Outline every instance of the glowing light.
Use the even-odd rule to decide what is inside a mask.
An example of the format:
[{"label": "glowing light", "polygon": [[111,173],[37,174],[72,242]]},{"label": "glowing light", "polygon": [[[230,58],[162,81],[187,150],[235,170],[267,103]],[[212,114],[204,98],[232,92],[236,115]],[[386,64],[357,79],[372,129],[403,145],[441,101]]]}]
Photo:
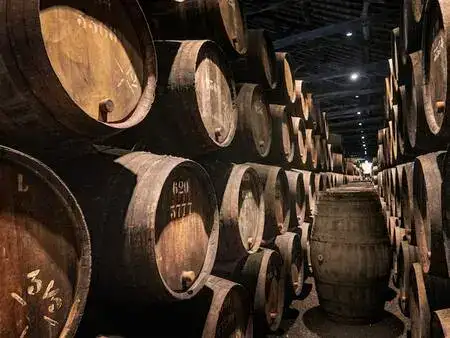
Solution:
[{"label": "glowing light", "polygon": [[353,73],[350,75],[350,79],[353,81],[355,81],[359,79],[359,73]]},{"label": "glowing light", "polygon": [[353,33],[349,31],[349,32],[346,33],[347,38],[348,37],[350,37],[354,34]]},{"label": "glowing light", "polygon": [[359,126],[362,126],[362,123],[360,121]]},{"label": "glowing light", "polygon": [[361,112],[357,112],[357,115],[361,115]]}]

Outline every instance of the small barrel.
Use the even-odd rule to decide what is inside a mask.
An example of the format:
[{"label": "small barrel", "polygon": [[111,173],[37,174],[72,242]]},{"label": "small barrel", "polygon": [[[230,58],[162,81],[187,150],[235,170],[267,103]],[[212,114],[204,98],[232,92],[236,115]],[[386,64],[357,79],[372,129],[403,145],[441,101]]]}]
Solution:
[{"label": "small barrel", "polygon": [[415,233],[413,233],[413,177],[414,163],[410,162],[404,165],[402,169],[402,178],[400,191],[401,197],[401,202],[402,216],[403,226],[405,229],[406,235],[410,242],[413,237],[415,240]]},{"label": "small barrel", "polygon": [[81,319],[87,298],[91,274],[91,251],[89,234],[82,211],[74,197],[58,176],[42,163],[22,153],[0,145],[0,183],[2,188],[0,195],[0,245],[2,252],[0,262],[0,294],[2,301],[0,309],[0,335],[7,337],[74,337]]},{"label": "small barrel", "polygon": [[289,186],[291,209],[290,223],[289,228],[292,229],[296,229],[304,222],[306,213],[306,200],[305,187],[303,179],[303,174],[298,171],[285,171],[287,178]]},{"label": "small barrel", "polygon": [[312,210],[315,205],[315,189],[314,185],[315,179],[315,174],[309,171],[299,170],[294,170],[294,172],[300,172],[302,176],[303,180],[304,194],[304,207],[305,211],[304,220],[306,222],[312,222]]},{"label": "small barrel", "polygon": [[406,241],[402,241],[401,244],[399,254],[397,260],[397,278],[399,282],[399,305],[402,312],[406,317],[410,317],[409,302],[409,298],[408,300],[410,289],[409,285],[410,281],[410,271],[413,263],[419,262],[418,250],[417,247],[410,244]]},{"label": "small barrel", "polygon": [[382,295],[387,291],[392,257],[382,214],[380,202],[375,190],[369,187],[351,187],[343,189],[335,189],[321,193],[317,207],[317,213],[311,236],[311,255],[313,271],[316,283],[320,304],[327,314],[332,318],[338,321],[353,322],[365,322],[375,319],[379,319],[383,314],[385,299]]},{"label": "small barrel", "polygon": [[110,140],[111,144],[128,149],[137,149],[148,150],[160,154],[168,154],[193,157],[230,146],[236,132],[238,115],[234,102],[235,96],[235,85],[225,57],[218,45],[211,41],[205,40],[185,41],[156,41],[155,45],[159,60],[158,71],[159,76],[157,98],[150,114],[141,124],[117,136],[117,140]]},{"label": "small barrel", "polygon": [[300,80],[296,80],[295,85],[296,99],[294,103],[295,109],[294,107],[295,116],[302,118],[305,122],[305,123],[310,122],[310,107],[308,103],[308,100],[306,92],[304,92],[304,81]]},{"label": "small barrel", "polygon": [[255,84],[246,83],[238,85],[239,92],[236,100],[236,104],[238,111],[238,123],[234,139],[230,146],[213,154],[213,156],[229,160],[246,162],[247,161],[255,161],[265,159],[269,154],[272,143],[272,119],[269,110],[269,106],[266,100],[265,95],[260,86]]},{"label": "small barrel", "polygon": [[447,153],[443,151],[428,154],[417,157],[414,163],[413,182],[414,187],[413,192],[414,213],[415,235],[416,241],[419,251],[420,262],[425,273],[430,273],[445,277],[449,277],[449,269],[450,265],[446,257],[446,244],[442,219],[442,213],[443,197],[441,192],[443,180],[442,176],[444,156]]},{"label": "small barrel", "polygon": [[285,105],[289,105],[295,102],[296,97],[295,84],[295,77],[293,65],[292,61],[289,54],[284,52],[276,52],[277,74],[277,84],[275,89],[268,91],[268,99],[271,104]]},{"label": "small barrel", "polygon": [[292,117],[293,130],[294,136],[296,140],[295,145],[296,145],[295,149],[295,153],[293,163],[293,165],[300,169],[306,168],[310,167],[312,161],[310,152],[308,152],[307,144],[306,131],[306,127],[305,123],[303,119],[298,117]]},{"label": "small barrel", "polygon": [[261,243],[264,229],[265,211],[264,205],[263,190],[259,182],[259,177],[256,171],[248,165],[234,165],[217,162],[203,162],[202,164],[207,171],[214,185],[215,190],[219,205],[221,226],[216,260],[232,260],[236,257],[242,257],[246,254],[258,251]]},{"label": "small barrel", "polygon": [[283,271],[285,282],[285,306],[289,306],[292,300],[299,296],[302,291],[305,278],[305,265],[303,251],[302,252],[301,238],[298,234],[290,232],[276,237],[275,242],[275,246],[279,252],[283,260]]},{"label": "small barrel", "polygon": [[443,137],[447,139],[450,135],[450,120],[447,112],[450,96],[448,81],[450,68],[446,65],[449,53],[450,35],[449,27],[450,21],[450,6],[446,1],[438,0],[426,1],[426,3],[423,14],[423,23],[422,42],[424,78],[423,97],[425,113],[427,122],[432,134],[438,137]]},{"label": "small barrel", "polygon": [[260,84],[265,89],[274,89],[277,84],[277,65],[274,47],[273,46],[272,41],[267,31],[260,29],[252,29],[247,32],[248,46],[246,56],[232,63],[232,66],[235,78],[237,82],[246,82]]},{"label": "small barrel", "polygon": [[280,165],[283,167],[288,167],[293,162],[295,153],[295,139],[293,129],[292,120],[290,117],[290,112],[288,106],[274,105],[270,105],[270,112],[272,120],[272,143],[270,153],[264,161],[274,165]]},{"label": "small barrel", "polygon": [[249,163],[252,168],[255,169],[260,177],[260,182],[263,186],[264,192],[265,220],[263,238],[265,240],[270,240],[277,236],[277,235],[285,233],[289,227],[291,214],[291,210],[289,186],[288,180],[285,172],[282,168],[257,164]]},{"label": "small barrel", "polygon": [[198,164],[190,160],[141,152],[129,153],[118,150],[111,149],[69,163],[65,162],[57,165],[79,200],[86,217],[91,235],[96,277],[93,281],[93,295],[100,300],[118,304],[139,304],[144,305],[154,302],[170,302],[192,298],[202,289],[212,269],[216,255],[219,236],[219,215],[214,187],[206,171]]},{"label": "small barrel", "polygon": [[431,322],[431,337],[434,338],[450,337],[450,308],[445,308],[447,309],[438,310],[433,312]]},{"label": "small barrel", "polygon": [[279,327],[283,313],[284,303],[284,287],[285,283],[284,276],[282,272],[282,257],[275,251],[267,249],[263,249],[258,252],[251,255],[246,259],[240,270],[235,272],[233,279],[243,285],[251,294],[253,301],[254,328],[257,334],[266,331],[276,331]]},{"label": "small barrel", "polygon": [[215,0],[211,1],[205,0],[181,1],[150,0],[140,2],[146,14],[150,24],[152,32],[157,40],[198,40],[205,39],[212,40],[218,43],[224,51],[233,57],[245,54],[247,51],[247,38],[243,15],[238,0]]},{"label": "small barrel", "polygon": [[45,4],[33,2],[8,0],[4,5],[0,28],[0,38],[2,65],[0,83],[2,120],[0,131],[6,142],[24,144],[24,147],[41,151],[44,145],[54,147],[62,142],[86,137],[99,139],[135,125],[142,121],[148,113],[154,99],[157,78],[156,57],[153,42],[146,20],[136,0],[99,2],[85,1],[55,1]]}]

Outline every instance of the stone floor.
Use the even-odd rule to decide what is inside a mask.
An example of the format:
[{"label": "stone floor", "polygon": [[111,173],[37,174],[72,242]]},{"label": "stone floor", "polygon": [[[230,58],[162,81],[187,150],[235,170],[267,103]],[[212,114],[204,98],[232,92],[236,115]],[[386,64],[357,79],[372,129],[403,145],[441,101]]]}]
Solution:
[{"label": "stone floor", "polygon": [[319,306],[319,302],[315,288],[313,279],[309,278],[306,283],[306,288],[311,290],[306,298],[297,300],[293,302],[289,310],[285,311],[285,317],[277,334],[266,336],[271,338],[280,337],[302,338],[325,337],[350,337],[354,338],[365,337],[380,337],[384,338],[407,337],[407,332],[409,329],[409,320],[403,316],[399,309],[396,294],[397,290],[391,285],[392,293],[392,300],[387,302],[385,308],[385,316],[383,320],[374,324],[361,326],[345,325],[336,323],[328,319]]}]

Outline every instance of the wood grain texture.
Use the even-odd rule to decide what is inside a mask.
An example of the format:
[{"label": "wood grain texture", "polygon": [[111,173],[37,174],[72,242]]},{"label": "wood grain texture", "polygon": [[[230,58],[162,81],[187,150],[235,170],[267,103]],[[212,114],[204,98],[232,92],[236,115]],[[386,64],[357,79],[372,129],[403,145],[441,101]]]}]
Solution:
[{"label": "wood grain texture", "polygon": [[410,274],[411,268],[413,263],[419,262],[418,250],[416,246],[410,244],[405,240],[401,242],[401,245],[398,258],[398,263],[397,267],[400,293],[399,294],[399,305],[402,312],[406,317],[410,316],[409,304],[410,280]]},{"label": "wood grain texture", "polygon": [[153,33],[156,39],[161,40],[196,40],[207,39],[217,42],[226,53],[231,57],[237,57],[247,52],[247,38],[245,25],[242,11],[238,0],[215,0],[211,1],[207,0],[181,1],[149,0],[141,0],[140,2],[148,19]]},{"label": "wood grain texture", "polygon": [[444,337],[449,337],[450,335],[450,309],[446,308],[441,310],[435,311],[433,312],[432,316],[431,333],[431,337],[433,338]]},{"label": "wood grain texture", "polygon": [[298,228],[305,220],[306,210],[307,205],[306,200],[305,187],[302,172],[296,171],[285,171],[288,180],[290,197],[291,207],[290,206],[291,212],[289,229],[294,229]]},{"label": "wood grain texture", "polygon": [[155,41],[155,47],[159,57],[158,72],[159,76],[157,98],[150,115],[139,125],[110,140],[109,143],[130,149],[141,149],[163,154],[168,154],[184,156],[197,156],[229,146],[234,137],[237,124],[238,113],[233,101],[235,97],[235,87],[232,75],[228,68],[226,60],[219,46],[212,41],[202,40],[188,41]]},{"label": "wood grain texture", "polygon": [[259,84],[265,89],[273,89],[276,87],[278,78],[277,71],[278,71],[275,53],[271,38],[267,32],[261,29],[250,29],[247,34],[248,44],[247,55],[241,58],[232,63],[233,72],[237,82],[247,82]]},{"label": "wood grain texture", "polygon": [[74,162],[57,163],[58,169],[72,188],[85,213],[91,234],[94,257],[93,297],[111,303],[144,305],[156,302],[170,302],[192,298],[200,291],[212,269],[216,255],[219,233],[219,215],[213,186],[205,170],[193,161],[167,156],[160,156],[142,152],[129,153],[125,151],[110,149]]},{"label": "wood grain texture", "polygon": [[430,337],[430,322],[431,318],[430,309],[428,301],[424,278],[421,265],[418,263],[413,263],[411,267],[410,276],[410,290],[409,305],[411,321],[411,337],[420,338]]},{"label": "wood grain texture", "polygon": [[74,337],[81,318],[89,289],[91,273],[91,256],[89,235],[83,215],[77,202],[71,193],[58,176],[42,163],[24,154],[6,147],[0,146],[0,179],[2,188],[0,202],[0,291],[0,336],[7,337]]},{"label": "wood grain texture", "polygon": [[270,153],[264,160],[264,162],[275,165],[281,165],[283,168],[291,166],[294,159],[295,151],[295,143],[296,141],[294,135],[290,109],[286,106],[276,105],[270,105],[270,113],[272,120],[272,143]]},{"label": "wood grain texture", "polygon": [[1,126],[3,137],[9,143],[32,144],[36,148],[73,139],[88,137],[98,139],[137,124],[147,115],[154,99],[156,83],[156,59],[152,37],[142,12],[136,0],[112,0],[104,2],[80,1],[48,1],[39,2],[21,1],[7,1],[2,3],[3,10],[0,19],[1,73],[0,89],[1,95],[0,106],[2,121]]}]

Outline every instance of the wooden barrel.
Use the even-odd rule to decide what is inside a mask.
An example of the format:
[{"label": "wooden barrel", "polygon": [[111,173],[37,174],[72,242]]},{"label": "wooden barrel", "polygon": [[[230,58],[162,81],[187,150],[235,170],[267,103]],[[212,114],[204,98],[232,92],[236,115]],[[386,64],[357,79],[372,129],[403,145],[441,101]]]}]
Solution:
[{"label": "wooden barrel", "polygon": [[450,33],[448,29],[450,13],[450,7],[447,2],[440,0],[433,0],[426,3],[423,14],[423,24],[422,41],[423,59],[424,79],[423,96],[426,118],[430,129],[433,135],[447,138],[450,136],[449,119],[446,112],[446,108],[449,102],[450,96],[447,80],[450,68],[446,66],[449,54],[447,46],[450,42]]},{"label": "wooden barrel", "polygon": [[410,244],[405,240],[401,242],[399,254],[397,260],[397,278],[399,282],[399,305],[402,312],[406,317],[410,317],[409,306],[409,299],[410,285],[409,287],[410,279],[410,271],[413,263],[417,263],[419,260],[417,247]]},{"label": "wooden barrel", "polygon": [[235,161],[239,160],[244,162],[260,160],[268,156],[272,145],[272,119],[269,111],[269,107],[261,87],[255,84],[246,83],[238,85],[239,92],[236,100],[236,104],[238,112],[238,117],[236,133],[233,141],[230,146],[213,154],[213,156]]},{"label": "wooden barrel", "polygon": [[292,117],[293,131],[294,135],[296,139],[296,146],[295,148],[297,153],[294,159],[294,163],[299,169],[304,168],[308,168],[311,164],[311,155],[308,151],[307,142],[305,121],[301,118],[297,117]]},{"label": "wooden barrel", "polygon": [[399,217],[402,221],[403,217],[402,213],[401,188],[404,163],[400,165],[398,165],[394,168],[396,172],[395,179],[394,195],[396,208],[396,217]]},{"label": "wooden barrel", "polygon": [[206,171],[199,165],[193,161],[167,156],[160,156],[142,152],[129,153],[118,150],[106,150],[101,154],[95,154],[69,163],[65,162],[57,165],[79,200],[86,217],[91,235],[95,276],[93,280],[93,297],[118,304],[147,304],[153,302],[168,302],[192,298],[202,289],[213,266],[216,255],[219,236],[219,215],[214,188]]},{"label": "wooden barrel", "polygon": [[274,89],[277,84],[277,65],[274,47],[271,39],[267,31],[260,29],[250,29],[247,34],[248,46],[246,56],[232,63],[233,70],[236,81],[254,83],[260,84],[265,89]]},{"label": "wooden barrel", "polygon": [[279,252],[283,260],[283,271],[285,282],[285,305],[286,307],[290,305],[291,301],[300,295],[302,291],[305,278],[305,265],[301,242],[301,238],[297,233],[288,232],[275,238],[275,246]]},{"label": "wooden barrel", "polygon": [[272,120],[272,143],[270,152],[265,161],[270,164],[279,165],[283,167],[287,167],[293,162],[295,153],[295,139],[293,129],[292,120],[290,117],[290,112],[288,106],[274,105],[270,104],[270,112]]},{"label": "wooden barrel", "polygon": [[137,1],[81,2],[69,1],[44,5],[28,1],[16,2],[8,0],[3,11],[4,15],[0,24],[2,71],[0,84],[2,120],[0,130],[5,142],[22,144],[28,148],[40,150],[46,145],[53,147],[71,139],[90,137],[97,139],[137,124],[147,115],[154,99],[156,83],[156,59],[153,41],[144,16]]},{"label": "wooden barrel", "polygon": [[188,41],[156,41],[155,45],[159,60],[158,71],[159,76],[157,98],[150,114],[140,125],[128,130],[117,137],[117,141],[111,143],[129,149],[138,149],[149,150],[156,153],[189,156],[197,156],[229,146],[234,137],[237,125],[238,113],[234,104],[235,94],[235,86],[225,58],[219,46],[211,41],[205,40]]},{"label": "wooden barrel", "polygon": [[285,172],[282,168],[271,166],[249,163],[250,166],[256,170],[260,178],[264,191],[265,219],[263,239],[266,240],[270,240],[280,234],[284,233],[288,230],[291,217],[289,183]]},{"label": "wooden barrel", "polygon": [[221,0],[209,1],[205,0],[181,1],[152,0],[140,2],[149,20],[152,32],[157,40],[197,40],[206,39],[216,41],[221,47],[221,48],[231,56],[235,56],[247,53],[247,40],[243,14],[240,8],[239,1],[235,0],[225,1]]},{"label": "wooden barrel", "polygon": [[285,171],[289,185],[290,199],[291,206],[290,207],[291,214],[290,218],[290,222],[289,229],[297,228],[304,222],[306,213],[306,206],[307,208],[305,189],[302,172],[296,171]]},{"label": "wooden barrel", "polygon": [[445,308],[447,309],[438,310],[433,312],[431,322],[431,337],[433,338],[450,337],[450,308]]},{"label": "wooden barrel", "polygon": [[400,40],[400,31],[399,27],[397,27],[392,30],[391,37],[391,57],[393,68],[392,76],[393,74],[395,81],[400,85],[404,83],[400,82],[403,80],[401,75],[402,69],[401,56],[402,58],[402,52]]},{"label": "wooden barrel", "polygon": [[261,243],[264,230],[265,211],[263,193],[263,189],[259,182],[259,177],[256,171],[248,165],[232,165],[215,161],[217,162],[201,162],[208,173],[214,186],[219,206],[221,227],[219,235],[219,241],[216,260],[232,260],[236,258],[242,257],[248,253],[252,253],[258,251]]},{"label": "wooden barrel", "polygon": [[291,59],[289,54],[284,52],[276,52],[277,74],[277,84],[275,89],[268,91],[268,99],[271,104],[288,105],[294,103],[296,98],[295,85],[295,77],[293,63]]},{"label": "wooden barrel", "polygon": [[382,316],[385,300],[382,296],[387,291],[390,274],[390,266],[392,258],[379,199],[373,188],[350,187],[343,189],[334,189],[321,194],[318,201],[317,212],[311,235],[311,252],[312,264],[320,305],[330,317],[338,321],[365,322]]},{"label": "wooden barrel", "polygon": [[430,273],[445,277],[449,277],[449,272],[450,262],[447,261],[446,250],[447,246],[442,221],[442,195],[441,191],[443,181],[442,176],[443,166],[443,162],[446,152],[436,152],[417,157],[414,163],[413,182],[413,199],[415,232],[416,242],[419,250],[420,262],[425,273]]},{"label": "wooden barrel", "polygon": [[304,260],[305,274],[305,278],[311,275],[312,271],[311,257],[311,253],[310,249],[311,249],[310,243],[311,235],[311,231],[312,227],[310,223],[304,223],[302,224],[301,229],[301,243],[303,254]]},{"label": "wooden barrel", "polygon": [[331,152],[336,153],[343,154],[343,140],[342,135],[337,134],[329,133],[327,140],[328,143],[331,144]]},{"label": "wooden barrel", "polygon": [[400,18],[401,19],[400,32],[402,48],[405,52],[410,53],[415,52],[421,49],[422,23],[422,12],[425,1],[423,0],[404,0],[402,7],[402,14]]},{"label": "wooden barrel", "polygon": [[315,174],[309,171],[299,170],[295,170],[293,171],[301,173],[303,179],[304,195],[304,207],[305,211],[304,218],[304,222],[312,222],[312,210],[315,205]]},{"label": "wooden barrel", "polygon": [[81,318],[87,297],[91,274],[91,252],[89,235],[83,215],[77,202],[63,182],[47,166],[23,153],[0,146],[0,180],[2,188],[0,203],[0,245],[2,249],[0,264],[0,295],[2,300],[0,307],[0,335],[7,337],[23,337],[27,336],[40,337],[74,337]]},{"label": "wooden barrel", "polygon": [[394,230],[394,237],[393,258],[393,281],[395,288],[399,288],[400,284],[399,271],[399,264],[401,245],[402,241],[405,240],[405,229],[401,227],[401,220],[399,226],[397,226]]},{"label": "wooden barrel", "polygon": [[413,237],[415,240],[415,234],[413,231],[413,177],[414,163],[410,162],[403,166],[403,169],[401,185],[401,202],[402,216],[403,226],[406,232],[406,235],[410,242]]},{"label": "wooden barrel", "polygon": [[215,267],[215,273],[221,277],[232,280],[243,285],[250,295],[252,303],[255,336],[261,336],[267,331],[276,331],[280,325],[284,304],[284,290],[285,282],[282,267],[283,263],[282,258],[278,252],[268,249],[263,249],[250,255],[234,266],[226,265]]},{"label": "wooden barrel", "polygon": [[304,92],[304,81],[302,80],[295,80],[295,85],[296,99],[294,103],[295,109],[294,108],[295,116],[302,118],[305,122],[305,123],[310,121],[310,106],[309,106],[306,92]]},{"label": "wooden barrel", "polygon": [[316,149],[315,144],[314,133],[313,129],[306,129],[306,146],[309,158],[310,156],[311,158],[311,164],[307,169],[311,170],[315,170],[317,169],[319,165],[318,152]]}]

